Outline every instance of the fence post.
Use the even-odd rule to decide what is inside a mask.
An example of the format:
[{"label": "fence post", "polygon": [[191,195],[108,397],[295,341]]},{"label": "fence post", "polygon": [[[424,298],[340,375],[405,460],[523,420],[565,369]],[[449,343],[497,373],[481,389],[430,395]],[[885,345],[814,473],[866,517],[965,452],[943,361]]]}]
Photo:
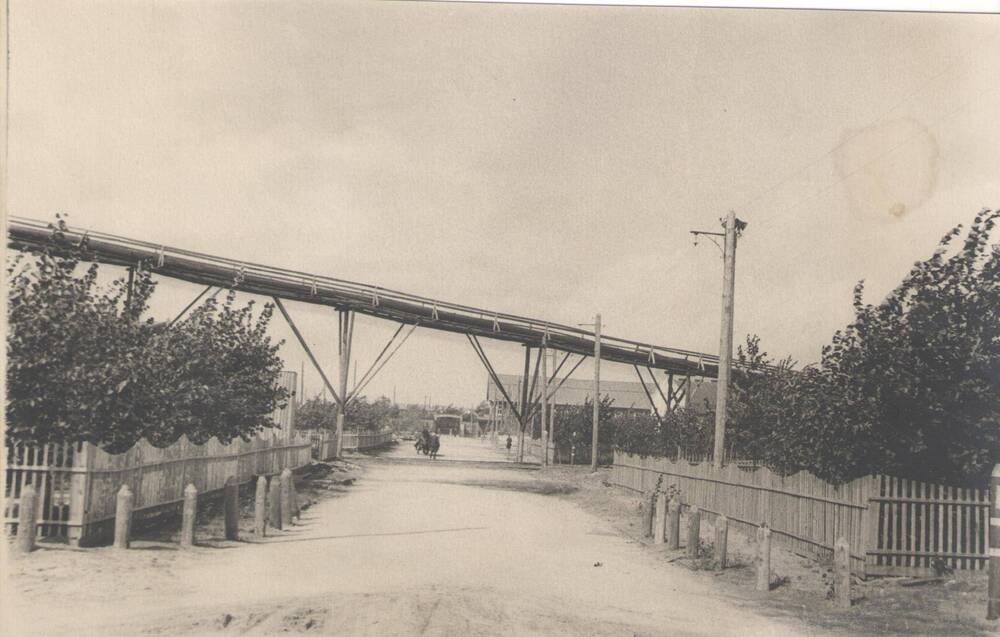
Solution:
[{"label": "fence post", "polygon": [[988,599],[987,620],[997,620],[1000,616],[1000,464],[996,464],[992,473],[990,487],[989,564]]},{"label": "fence post", "polygon": [[659,544],[663,544],[665,540],[667,513],[667,497],[665,493],[659,493],[656,499],[656,507],[654,535],[654,543]]},{"label": "fence post", "polygon": [[17,552],[25,554],[29,553],[34,549],[36,536],[37,502],[37,494],[33,485],[28,484],[22,488],[19,501],[19,512],[16,545]]},{"label": "fence post", "polygon": [[290,469],[286,468],[281,472],[281,487],[280,491],[281,505],[281,510],[280,512],[282,527],[291,526],[292,520],[291,491],[292,474]]},{"label": "fence post", "polygon": [[687,556],[693,559],[697,558],[699,554],[700,542],[700,510],[696,505],[692,505],[689,509],[687,548]]},{"label": "fence post", "polygon": [[837,605],[842,608],[851,608],[851,578],[850,549],[847,540],[842,536],[835,541],[834,556],[834,582],[836,601]]},{"label": "fence post", "polygon": [[275,475],[271,477],[268,498],[268,521],[273,528],[282,529],[281,500],[281,479],[279,475]]},{"label": "fence post", "polygon": [[771,531],[765,524],[757,529],[757,539],[758,545],[756,559],[757,564],[756,585],[756,590],[766,592],[770,590],[770,553]]},{"label": "fence post", "polygon": [[290,489],[292,512],[293,517],[296,519],[300,518],[301,511],[294,474],[292,472],[290,483]]},{"label": "fence post", "polygon": [[718,515],[715,524],[715,553],[717,558],[717,562],[716,566],[717,570],[723,570],[726,568],[727,552],[728,526],[728,518],[724,515]]},{"label": "fence post", "polygon": [[654,534],[654,511],[656,499],[656,492],[646,492],[643,501],[644,510],[643,510],[642,533],[644,537],[652,537]]},{"label": "fence post", "polygon": [[881,495],[880,491],[882,479],[881,475],[870,475],[865,483],[865,492],[866,507],[862,512],[863,545],[861,578],[865,579],[867,575],[867,567],[872,556],[879,548],[879,542],[880,502],[876,498]]},{"label": "fence post", "polygon": [[118,492],[116,499],[116,508],[114,538],[114,547],[121,549],[129,549],[131,520],[133,505],[133,493],[127,484],[123,484]]},{"label": "fence post", "polygon": [[266,533],[266,512],[267,490],[267,480],[264,475],[259,476],[256,484],[255,501],[255,522],[254,527],[256,538],[263,538]]},{"label": "fence post", "polygon": [[226,540],[239,540],[239,520],[240,516],[239,505],[239,486],[234,477],[230,477],[226,482],[224,488],[224,514],[225,534]]},{"label": "fence post", "polygon": [[674,495],[669,502],[669,531],[668,548],[672,550],[679,550],[680,515],[681,511],[681,503],[678,495]]},{"label": "fence post", "polygon": [[183,493],[184,495],[182,513],[180,545],[185,548],[194,546],[195,536],[195,527],[197,512],[197,503],[198,491],[195,485],[189,483],[185,488]]}]

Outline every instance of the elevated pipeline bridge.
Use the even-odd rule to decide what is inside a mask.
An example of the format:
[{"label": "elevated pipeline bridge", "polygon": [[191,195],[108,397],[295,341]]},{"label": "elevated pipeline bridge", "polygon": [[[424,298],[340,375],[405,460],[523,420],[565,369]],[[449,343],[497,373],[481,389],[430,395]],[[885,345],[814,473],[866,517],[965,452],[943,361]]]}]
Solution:
[{"label": "elevated pipeline bridge", "polygon": [[[131,268],[144,268],[162,276],[208,286],[184,311],[188,310],[213,287],[272,297],[341,409],[338,418],[338,432],[342,431],[343,411],[417,327],[465,334],[494,381],[498,377],[478,339],[483,338],[519,343],[526,347],[525,379],[532,347],[537,349],[534,377],[537,381],[538,363],[544,350],[550,348],[566,354],[552,375],[553,381],[571,354],[584,358],[595,354],[596,333],[567,325],[428,298],[386,288],[319,275],[226,258],[91,230],[69,227],[57,230],[51,223],[12,215],[8,220],[8,246],[15,250],[32,251],[51,246],[81,249],[85,260]],[[644,367],[669,408],[675,396],[663,395],[652,370],[663,370],[671,377],[717,377],[718,357],[710,354],[603,335],[599,336],[601,360],[632,365],[646,387],[639,367]],[[293,321],[282,300],[335,307],[339,314],[339,335],[340,391],[335,390]],[[394,321],[401,325],[364,376],[350,392],[346,386],[355,313]],[[517,402],[506,395],[506,401],[523,426],[546,397],[535,398],[535,381]],[[550,385],[546,373],[541,383]]]}]

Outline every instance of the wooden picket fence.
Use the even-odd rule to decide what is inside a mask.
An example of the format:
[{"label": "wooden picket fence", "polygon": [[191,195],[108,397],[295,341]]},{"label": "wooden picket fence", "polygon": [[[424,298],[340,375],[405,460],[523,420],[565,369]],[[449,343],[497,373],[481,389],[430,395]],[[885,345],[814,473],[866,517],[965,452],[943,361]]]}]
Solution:
[{"label": "wooden picket fence", "polygon": [[685,506],[695,505],[711,514],[725,514],[733,524],[748,531],[765,523],[771,530],[776,541],[801,554],[829,556],[838,537],[848,540],[853,572],[863,575],[927,575],[945,567],[956,569],[984,569],[987,564],[989,495],[987,489],[960,489],[879,475],[860,478],[841,485],[832,485],[804,471],[785,477],[765,467],[733,463],[716,470],[710,461],[636,456],[616,450],[611,483],[640,493],[653,489],[662,474],[662,488],[675,485]]},{"label": "wooden picket fence", "polygon": [[248,441],[238,440],[226,445],[214,438],[199,446],[183,437],[168,447],[158,448],[143,439],[124,454],[110,454],[89,443],[70,443],[33,446],[9,442],[6,446],[4,522],[9,533],[16,533],[21,490],[30,483],[40,495],[37,515],[39,534],[44,537],[64,537],[74,546],[91,541],[102,534],[114,519],[116,495],[122,484],[128,484],[135,495],[134,508],[138,516],[181,503],[185,485],[193,483],[202,495],[220,491],[230,477],[242,484],[260,475],[269,475],[307,465],[311,460],[311,444],[308,438],[266,432]]},{"label": "wooden picket fence", "polygon": [[961,570],[981,570],[987,568],[989,541],[989,489],[959,488],[884,476],[874,476],[869,494],[869,503],[872,519],[867,568],[869,574],[917,574],[945,566]]},{"label": "wooden picket fence", "polygon": [[320,432],[315,431],[310,434],[310,439],[312,443],[312,456],[315,460],[324,461],[336,458],[337,440],[336,434],[324,431]]}]

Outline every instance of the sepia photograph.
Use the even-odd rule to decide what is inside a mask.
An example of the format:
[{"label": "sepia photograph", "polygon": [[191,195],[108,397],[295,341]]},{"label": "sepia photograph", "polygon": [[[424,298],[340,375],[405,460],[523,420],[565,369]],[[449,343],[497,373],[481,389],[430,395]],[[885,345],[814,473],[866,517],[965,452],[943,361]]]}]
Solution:
[{"label": "sepia photograph", "polygon": [[0,544],[0,635],[15,637],[287,635],[696,637],[997,636],[1000,621],[1000,1],[767,3],[549,2],[298,0],[4,0],[2,214],[4,231],[3,540]]}]

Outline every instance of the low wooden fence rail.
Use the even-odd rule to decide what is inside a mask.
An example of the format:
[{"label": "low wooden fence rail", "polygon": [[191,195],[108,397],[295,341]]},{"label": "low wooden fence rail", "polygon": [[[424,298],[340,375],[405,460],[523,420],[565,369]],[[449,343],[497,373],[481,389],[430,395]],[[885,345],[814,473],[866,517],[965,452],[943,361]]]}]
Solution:
[{"label": "low wooden fence rail", "polygon": [[662,489],[672,485],[679,489],[684,506],[696,505],[704,512],[727,515],[731,523],[748,530],[766,523],[777,541],[800,553],[829,556],[838,537],[843,536],[849,542],[852,571],[861,575],[928,575],[943,567],[958,569],[985,569],[988,564],[988,489],[960,489],[879,475],[863,477],[836,487],[804,471],[785,477],[767,468],[730,464],[716,470],[711,462],[638,456],[616,451],[611,483],[642,493],[653,489],[662,474]]},{"label": "low wooden fence rail", "polygon": [[114,520],[116,495],[122,484],[128,484],[135,495],[134,510],[140,514],[180,503],[186,484],[194,484],[200,493],[207,494],[221,490],[231,476],[242,484],[257,476],[280,473],[284,468],[296,469],[311,462],[311,442],[306,438],[286,439],[265,433],[248,441],[238,440],[226,445],[213,438],[200,446],[183,437],[168,447],[158,448],[144,440],[122,454],[110,454],[89,443],[70,443],[35,446],[12,443],[6,445],[6,470],[4,520],[8,532],[16,532],[20,494],[23,487],[32,484],[40,495],[37,515],[39,535],[64,537],[73,545],[90,542],[102,534]]},{"label": "low wooden fence rail", "polygon": [[390,432],[349,432],[345,431],[344,434],[343,450],[359,451],[363,450],[376,448],[390,444],[393,440],[393,434]]}]

